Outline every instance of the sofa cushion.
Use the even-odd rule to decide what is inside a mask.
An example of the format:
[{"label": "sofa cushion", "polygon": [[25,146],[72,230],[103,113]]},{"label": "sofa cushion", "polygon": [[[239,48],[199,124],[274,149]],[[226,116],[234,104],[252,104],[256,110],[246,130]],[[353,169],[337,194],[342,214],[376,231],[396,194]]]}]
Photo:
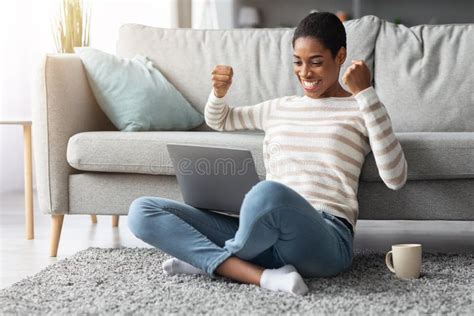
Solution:
[{"label": "sofa cushion", "polygon": [[[264,180],[266,174],[262,150],[264,133],[230,132],[195,132],[178,131],[142,132],[108,132],[84,132],[76,134],[69,139],[67,150],[67,159],[69,164],[76,169],[86,171],[174,175],[174,170],[166,148],[167,142],[187,143],[228,147],[241,147],[251,150],[259,177]],[[408,164],[408,180],[474,178],[474,133],[396,133],[401,144]],[[363,181],[376,182],[382,181],[378,173],[373,154],[369,153],[362,168],[360,179]]]},{"label": "sofa cushion", "polygon": [[91,88],[100,107],[117,128],[122,131],[152,131],[175,130],[189,130],[198,126],[204,122],[204,116],[193,108],[180,92],[164,78],[159,69],[153,67],[151,62],[145,56],[137,55],[132,58],[119,58],[115,56],[91,47],[78,47],[74,49],[83,62]]},{"label": "sofa cushion", "polygon": [[347,54],[346,59],[339,72],[339,82],[348,92],[349,90],[342,81],[342,79],[348,67],[352,65],[352,60],[363,60],[370,69],[372,81],[374,78],[374,60],[375,56],[374,49],[377,36],[382,20],[374,15],[368,15],[361,18],[349,20],[343,22],[346,31],[347,45]]},{"label": "sofa cushion", "polygon": [[84,132],[73,135],[68,141],[67,152],[67,160],[70,165],[78,170],[89,171],[169,175],[175,175],[174,169],[166,148],[166,143],[185,143],[227,147],[244,148],[251,150],[259,176],[263,179],[265,175],[265,170],[262,153],[263,133],[236,132],[172,131],[124,132],[102,131],[100,132]]},{"label": "sofa cushion", "polygon": [[[216,64],[226,64],[232,66],[234,71],[233,84],[227,95],[227,99],[231,106],[242,106],[255,104],[265,100],[290,95],[303,95],[303,90],[293,72],[293,52],[291,42],[295,28],[241,29],[209,30],[182,28],[174,29],[153,27],[135,24],[125,24],[120,28],[116,54],[121,57],[131,58],[138,54],[147,56],[163,74],[183,95],[192,105],[202,113],[212,87],[211,73]],[[351,59],[362,59],[366,61],[370,69],[373,70],[375,40],[380,26],[380,19],[374,16],[367,16],[360,19],[343,22],[347,33],[348,57],[341,68],[340,77],[351,63]],[[205,123],[194,130],[212,130]]]},{"label": "sofa cushion", "polygon": [[474,64],[472,60],[474,49],[474,24],[419,25],[409,28],[405,26],[383,21],[376,41],[375,52],[375,87],[381,101],[385,104],[391,117],[394,130],[398,132],[474,132]]},{"label": "sofa cushion", "polygon": [[[419,132],[415,133],[396,133],[398,139],[403,149],[408,166],[408,180],[450,179],[474,178],[474,133],[454,132],[437,133],[425,132]],[[361,172],[361,180],[368,181],[382,181],[378,173],[372,151],[367,156]]]}]

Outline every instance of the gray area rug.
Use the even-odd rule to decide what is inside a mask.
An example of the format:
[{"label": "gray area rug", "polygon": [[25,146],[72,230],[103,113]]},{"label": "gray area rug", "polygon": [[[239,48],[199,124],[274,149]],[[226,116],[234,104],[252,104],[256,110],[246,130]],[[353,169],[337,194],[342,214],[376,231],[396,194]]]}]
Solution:
[{"label": "gray area rug", "polygon": [[241,284],[235,281],[222,277],[214,280],[205,275],[177,275],[168,277],[162,273],[161,264],[169,255],[157,249],[147,248],[118,248],[112,249],[88,248],[69,258],[61,260],[38,273],[0,291],[0,314],[7,314],[158,314],[324,314],[367,314],[371,315],[416,314],[451,314],[474,315],[474,254],[457,254],[423,253],[423,264],[420,280],[400,280],[385,267],[384,254],[356,249],[352,269],[335,277],[304,279],[311,290],[305,297],[281,292],[273,292],[254,285]]}]

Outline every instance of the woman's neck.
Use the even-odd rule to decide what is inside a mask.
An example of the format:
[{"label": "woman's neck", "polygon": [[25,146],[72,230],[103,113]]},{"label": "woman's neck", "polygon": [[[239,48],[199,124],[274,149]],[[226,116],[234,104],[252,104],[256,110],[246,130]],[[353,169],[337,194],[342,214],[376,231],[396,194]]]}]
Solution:
[{"label": "woman's neck", "polygon": [[337,80],[336,84],[331,87],[327,90],[325,92],[322,96],[323,98],[328,97],[348,97],[352,96],[352,94],[343,89]]}]

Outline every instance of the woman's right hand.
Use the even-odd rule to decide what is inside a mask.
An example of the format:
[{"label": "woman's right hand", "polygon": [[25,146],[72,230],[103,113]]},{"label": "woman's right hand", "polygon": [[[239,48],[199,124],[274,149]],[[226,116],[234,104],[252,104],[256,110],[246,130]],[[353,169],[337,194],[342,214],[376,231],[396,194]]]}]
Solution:
[{"label": "woman's right hand", "polygon": [[231,66],[221,65],[216,65],[214,69],[211,74],[213,74],[211,78],[213,83],[213,87],[215,96],[221,98],[225,96],[230,87],[232,82],[233,70]]}]

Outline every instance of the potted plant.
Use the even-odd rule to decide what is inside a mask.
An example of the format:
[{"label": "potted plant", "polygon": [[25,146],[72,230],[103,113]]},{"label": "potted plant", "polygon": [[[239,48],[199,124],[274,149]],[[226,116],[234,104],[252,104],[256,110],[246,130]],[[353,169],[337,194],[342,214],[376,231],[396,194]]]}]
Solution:
[{"label": "potted plant", "polygon": [[91,11],[89,6],[88,10],[84,8],[84,4],[82,0],[60,0],[60,7],[55,18],[53,18],[52,29],[56,47],[58,53],[74,53],[74,47],[89,46],[90,24]]}]

